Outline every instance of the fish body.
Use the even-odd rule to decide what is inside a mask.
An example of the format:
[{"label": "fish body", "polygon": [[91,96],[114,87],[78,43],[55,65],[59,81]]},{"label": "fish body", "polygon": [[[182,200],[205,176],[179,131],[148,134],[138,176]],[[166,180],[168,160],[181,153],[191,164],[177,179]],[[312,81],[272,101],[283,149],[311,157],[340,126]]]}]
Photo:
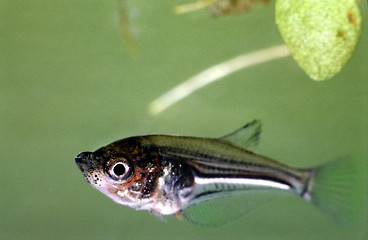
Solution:
[{"label": "fish body", "polygon": [[224,198],[244,192],[256,192],[264,190],[276,190],[290,192],[300,196],[307,200],[311,200],[311,196],[315,173],[319,175],[318,169],[299,169],[291,167],[271,159],[254,153],[246,149],[257,144],[260,131],[260,122],[253,121],[242,128],[220,139],[163,135],[150,135],[131,137],[120,140],[101,148],[94,152],[82,152],[75,159],[87,182],[119,204],[125,205],[138,210],[147,210],[158,215],[165,215],[178,214],[199,204],[217,199]]}]

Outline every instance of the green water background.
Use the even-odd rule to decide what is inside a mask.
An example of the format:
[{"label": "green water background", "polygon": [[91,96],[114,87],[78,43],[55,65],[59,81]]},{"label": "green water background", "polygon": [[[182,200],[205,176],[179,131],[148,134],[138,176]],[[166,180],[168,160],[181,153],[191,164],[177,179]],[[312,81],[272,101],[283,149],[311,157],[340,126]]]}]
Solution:
[{"label": "green water background", "polygon": [[172,8],[186,1],[157,1],[127,0],[130,23],[140,54],[137,58],[130,57],[119,32],[117,2],[113,0],[64,0],[44,1],[0,0],[0,239],[8,240],[35,239],[261,239],[358,239],[364,229],[351,231],[338,226],[313,206],[295,197],[280,197],[228,225],[218,228],[205,228],[171,218],[162,221],[148,213],[117,205],[87,184],[72,158],[81,151],[92,151],[117,139],[138,134],[161,133],[216,137],[227,133],[256,118],[263,121],[263,131],[258,152],[294,166],[309,167],[352,153],[363,163],[367,160],[368,131],[367,127],[368,59],[367,3],[362,1],[363,23],[362,35],[354,55],[342,72],[330,80],[321,83],[310,80],[291,57],[281,59],[238,72],[197,92],[161,114],[154,117],[148,114],[147,107],[149,102],[189,77],[208,67],[243,53],[283,43],[274,20],[274,3],[259,5],[246,15],[211,19],[204,11],[179,16],[172,14]]}]

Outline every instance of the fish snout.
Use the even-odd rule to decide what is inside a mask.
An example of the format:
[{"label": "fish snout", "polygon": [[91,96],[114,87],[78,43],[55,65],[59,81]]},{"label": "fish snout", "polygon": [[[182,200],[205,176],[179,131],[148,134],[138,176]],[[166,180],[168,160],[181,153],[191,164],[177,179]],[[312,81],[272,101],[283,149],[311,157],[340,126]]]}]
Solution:
[{"label": "fish snout", "polygon": [[79,153],[75,158],[75,162],[78,164],[83,163],[85,163],[85,162],[90,154],[92,153],[90,152],[83,152]]},{"label": "fish snout", "polygon": [[75,163],[79,166],[81,170],[87,166],[90,165],[90,160],[93,154],[94,153],[88,152],[82,152],[80,153],[76,156],[74,160],[75,160]]}]

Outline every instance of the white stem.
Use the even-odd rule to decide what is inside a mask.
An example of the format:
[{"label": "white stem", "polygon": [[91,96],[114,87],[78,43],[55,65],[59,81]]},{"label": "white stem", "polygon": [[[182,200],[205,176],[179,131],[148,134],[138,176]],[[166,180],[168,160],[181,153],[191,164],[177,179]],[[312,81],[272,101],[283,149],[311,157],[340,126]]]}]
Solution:
[{"label": "white stem", "polygon": [[174,12],[177,14],[181,14],[185,13],[199,10],[217,2],[219,0],[200,0],[198,1],[193,3],[181,5],[174,8]]},{"label": "white stem", "polygon": [[151,114],[154,115],[159,113],[165,110],[172,105],[191,94],[195,91],[211,83],[237,71],[251,66],[291,55],[285,44],[277,46],[241,55],[222,63],[213,66],[190,78],[181,84],[173,88],[150,103],[148,107]]}]

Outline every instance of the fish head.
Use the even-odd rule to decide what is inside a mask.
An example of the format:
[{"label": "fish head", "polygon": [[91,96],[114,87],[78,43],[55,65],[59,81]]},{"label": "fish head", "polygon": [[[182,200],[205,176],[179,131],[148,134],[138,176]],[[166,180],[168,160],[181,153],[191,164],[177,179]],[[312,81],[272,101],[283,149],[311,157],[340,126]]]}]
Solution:
[{"label": "fish head", "polygon": [[157,187],[157,180],[162,173],[162,168],[157,149],[151,146],[149,148],[136,138],[128,138],[113,143],[101,148],[94,152],[82,152],[75,157],[75,161],[82,172],[87,182],[95,188],[116,202],[133,208],[137,210],[149,210],[155,192]]}]

